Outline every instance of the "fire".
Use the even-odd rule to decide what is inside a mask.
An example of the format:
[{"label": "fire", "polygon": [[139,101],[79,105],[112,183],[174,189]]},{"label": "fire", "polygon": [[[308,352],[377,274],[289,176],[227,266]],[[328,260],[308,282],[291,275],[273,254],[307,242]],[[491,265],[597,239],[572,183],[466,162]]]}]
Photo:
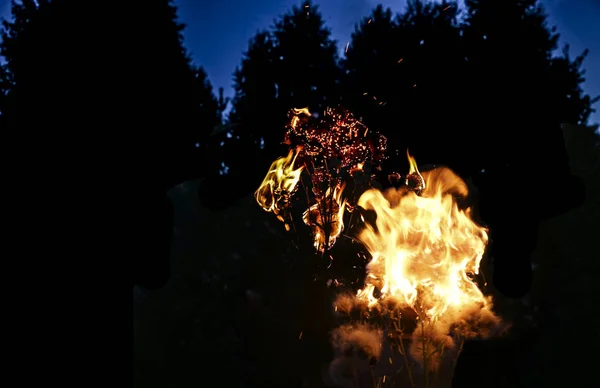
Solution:
[{"label": "fire", "polygon": [[292,118],[290,122],[290,127],[294,129],[296,129],[300,121],[300,115],[303,114],[307,116],[310,116],[311,114],[308,108],[293,108],[292,110],[293,114]]},{"label": "fire", "polygon": [[343,221],[343,217],[346,205],[346,201],[342,199],[342,195],[345,185],[337,186],[332,190],[330,186],[326,192],[324,198],[317,202],[304,212],[303,217],[305,224],[312,227],[314,236],[314,246],[320,253],[331,248],[342,231],[344,226]]},{"label": "fire", "polygon": [[[390,364],[378,362],[379,372],[371,372],[390,377],[396,368],[391,366],[393,357],[400,356],[404,359],[405,376],[402,383],[415,388],[422,379],[424,387],[450,385],[456,361],[460,354],[465,339],[488,337],[499,333],[506,327],[492,310],[492,299],[484,295],[472,277],[478,274],[481,262],[488,240],[487,230],[472,220],[470,208],[461,208],[457,200],[468,196],[467,184],[448,168],[438,168],[421,173],[414,158],[407,152],[410,169],[407,175],[392,174],[395,182],[403,185],[399,189],[391,188],[384,192],[374,189],[367,190],[359,197],[358,206],[366,211],[373,211],[377,217],[373,225],[368,223],[357,237],[373,257],[367,266],[367,276],[364,288],[355,295],[339,294],[334,304],[335,310],[350,316],[350,322],[335,330],[339,334],[352,333],[334,341],[338,355],[330,367],[330,372],[334,377],[337,372],[336,367],[348,346],[365,352],[372,348],[353,339],[368,327],[378,341],[385,344],[373,357],[384,360],[389,356]],[[357,324],[355,312],[360,312]]]},{"label": "fire", "polygon": [[[308,207],[303,213],[303,222],[312,229],[314,248],[324,256],[330,251],[344,228],[344,212],[359,209],[375,212],[375,225],[367,224],[357,237],[371,255],[364,288],[354,295],[340,294],[335,303],[335,311],[346,313],[352,322],[337,329],[334,343],[343,359],[349,351],[360,350],[371,358],[403,356],[410,383],[415,388],[411,365],[419,364],[427,388],[430,374],[442,375],[459,355],[466,338],[486,337],[501,329],[501,321],[492,311],[492,299],[483,294],[475,280],[488,242],[488,231],[473,220],[470,208],[459,207],[459,199],[466,199],[468,192],[467,184],[449,168],[438,168],[421,173],[414,157],[407,153],[410,168],[408,174],[390,173],[388,178],[392,184],[403,185],[383,192],[373,188],[365,191],[356,202],[354,193],[344,193],[347,183],[358,190],[367,185],[372,188],[373,171],[381,169],[381,163],[386,160],[387,139],[368,128],[344,108],[326,109],[322,117],[312,116],[307,108],[290,110],[283,143],[291,147],[288,155],[273,162],[265,178],[255,193],[256,202],[267,212],[273,212],[289,232],[292,221],[292,199],[300,182]],[[332,367],[339,367],[339,357],[332,363]],[[357,321],[352,313],[358,310],[360,314]],[[303,173],[309,179],[300,179]]]},{"label": "fire", "polygon": [[265,211],[274,213],[280,220],[285,222],[284,218],[281,213],[283,212],[288,204],[288,200],[294,191],[300,178],[303,169],[303,165],[295,169],[294,165],[298,153],[298,149],[290,151],[286,157],[279,158],[272,163],[265,178],[255,193],[255,198],[258,203]]},{"label": "fire", "polygon": [[[349,205],[342,195],[347,181],[367,173],[370,169],[375,168],[384,160],[387,141],[385,137],[376,132],[371,131],[348,111],[341,107],[326,109],[321,119],[312,115],[308,108],[293,108],[288,113],[289,121],[287,125],[283,143],[288,145],[292,150],[287,158],[278,159],[271,167],[265,179],[257,191],[255,196],[259,204],[264,210],[275,213],[280,221],[284,222],[287,230],[290,230],[291,216],[290,212],[292,196],[299,181],[302,185],[307,198],[308,208],[303,215],[303,222],[312,229],[314,240],[314,248],[323,255],[332,248],[344,227],[343,218],[345,210],[354,208],[356,204],[353,196]],[[309,176],[307,180],[299,180],[303,171]],[[295,167],[295,162],[302,167]]]},{"label": "fire", "polygon": [[[366,287],[358,292],[358,298],[372,306],[384,299],[392,299],[402,306],[412,308],[423,321],[438,321],[443,319],[448,323],[456,322],[468,310],[491,307],[491,301],[485,297],[477,285],[469,276],[477,274],[488,240],[487,230],[472,220],[470,209],[459,209],[455,197],[464,197],[469,193],[465,182],[447,168],[439,168],[420,174],[414,158],[408,154],[410,169],[405,186],[383,192],[373,189],[367,191],[359,198],[358,205],[367,210],[373,210],[376,214],[376,227],[368,225],[359,235],[359,239],[371,253],[372,259],[367,268]],[[374,293],[377,288],[381,295],[377,298]]]},{"label": "fire", "polygon": [[423,177],[420,173],[417,166],[416,159],[411,155],[407,149],[407,156],[409,163],[409,172],[405,179],[405,185],[410,188],[418,194],[421,194],[426,187],[426,183]]}]

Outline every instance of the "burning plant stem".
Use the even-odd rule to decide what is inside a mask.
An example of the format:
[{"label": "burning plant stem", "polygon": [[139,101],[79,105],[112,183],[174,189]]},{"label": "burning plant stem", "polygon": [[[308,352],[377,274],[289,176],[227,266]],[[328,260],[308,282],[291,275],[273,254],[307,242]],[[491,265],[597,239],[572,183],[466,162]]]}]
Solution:
[{"label": "burning plant stem", "polygon": [[[403,333],[399,327],[398,326],[395,320],[394,321],[394,326],[396,330],[399,334],[398,347],[399,351],[403,357],[404,360],[407,373],[410,383],[411,388],[415,388],[415,385],[413,380],[411,368],[409,362],[408,356],[405,349],[403,339]],[[399,313],[398,315],[398,320],[399,318]]]},{"label": "burning plant stem", "polygon": [[423,365],[424,370],[424,374],[425,388],[429,388],[428,369],[428,362],[429,364],[428,355],[428,350],[426,345],[427,343],[425,335],[425,326],[423,321],[421,321],[422,335],[421,334],[422,343]]}]

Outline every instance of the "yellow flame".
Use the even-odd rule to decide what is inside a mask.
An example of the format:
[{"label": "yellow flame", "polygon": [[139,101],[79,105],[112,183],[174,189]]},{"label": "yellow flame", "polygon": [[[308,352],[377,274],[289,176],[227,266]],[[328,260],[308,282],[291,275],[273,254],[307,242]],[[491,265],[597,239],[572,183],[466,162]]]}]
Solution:
[{"label": "yellow flame", "polygon": [[313,229],[314,239],[314,246],[320,253],[332,247],[344,228],[343,217],[346,205],[346,201],[342,199],[342,195],[345,185],[334,187],[333,192],[328,188],[323,199],[313,205],[303,213],[303,221]]},{"label": "yellow flame", "polygon": [[416,160],[412,155],[411,156],[408,150],[407,151],[407,156],[409,163],[409,175],[414,174],[418,175],[421,179],[421,180],[425,182],[426,187],[426,183],[423,178],[419,171]]},{"label": "yellow flame", "polygon": [[291,124],[292,128],[296,128],[300,120],[299,116],[300,114],[304,114],[310,116],[311,114],[308,108],[304,108],[293,108],[294,115],[291,120]]},{"label": "yellow flame", "polygon": [[[477,274],[488,239],[487,230],[471,220],[470,209],[460,210],[453,196],[466,196],[468,192],[465,182],[448,168],[440,168],[420,174],[414,157],[408,155],[411,174],[419,174],[425,182],[425,187],[419,195],[405,186],[398,189],[391,188],[384,192],[374,189],[368,190],[359,198],[358,205],[367,210],[374,210],[376,214],[376,228],[369,225],[358,235],[373,257],[367,268],[368,275],[365,288],[358,293],[358,298],[366,301],[372,306],[385,298],[392,298],[403,306],[413,308],[423,319],[436,320],[443,315],[454,321],[464,309],[474,306],[491,307],[490,300],[486,298],[468,273]],[[381,292],[380,300],[373,295],[376,288]]]},{"label": "yellow flame", "polygon": [[358,172],[363,171],[364,163],[362,162],[360,162],[355,165],[355,166],[350,169],[350,173],[354,174],[354,173]]},{"label": "yellow flame", "polygon": [[298,154],[298,150],[290,150],[289,154],[285,157],[279,158],[272,163],[267,174],[259,187],[255,193],[255,198],[258,204],[267,212],[273,212],[278,216],[282,209],[278,205],[279,199],[286,195],[290,195],[298,183],[304,166],[293,168]]}]

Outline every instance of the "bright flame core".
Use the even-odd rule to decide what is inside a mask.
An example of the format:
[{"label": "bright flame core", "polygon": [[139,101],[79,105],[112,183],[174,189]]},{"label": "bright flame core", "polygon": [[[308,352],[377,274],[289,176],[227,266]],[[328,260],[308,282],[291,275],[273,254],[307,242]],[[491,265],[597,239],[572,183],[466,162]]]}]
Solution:
[{"label": "bright flame core", "polygon": [[[373,306],[382,299],[391,298],[402,306],[414,309],[423,320],[436,321],[443,317],[448,322],[455,322],[468,310],[475,308],[491,308],[491,301],[485,297],[469,274],[477,274],[488,239],[487,231],[472,220],[470,209],[463,210],[458,207],[455,196],[465,197],[468,192],[466,183],[449,169],[439,168],[420,174],[412,157],[408,154],[411,167],[409,176],[417,174],[423,180],[419,191],[404,185],[399,189],[391,188],[384,192],[373,189],[367,191],[359,198],[358,205],[367,210],[373,210],[376,214],[376,228],[368,224],[358,237],[373,256],[367,268],[368,275],[365,288],[357,293],[358,298]],[[378,299],[374,294],[376,288],[382,293]]]},{"label": "bright flame core", "polygon": [[267,174],[259,187],[255,193],[255,198],[258,204],[267,212],[273,212],[281,221],[285,221],[281,214],[288,202],[287,199],[292,194],[296,187],[304,167],[294,168],[294,164],[298,154],[298,150],[290,150],[287,156],[279,158],[272,163]]}]

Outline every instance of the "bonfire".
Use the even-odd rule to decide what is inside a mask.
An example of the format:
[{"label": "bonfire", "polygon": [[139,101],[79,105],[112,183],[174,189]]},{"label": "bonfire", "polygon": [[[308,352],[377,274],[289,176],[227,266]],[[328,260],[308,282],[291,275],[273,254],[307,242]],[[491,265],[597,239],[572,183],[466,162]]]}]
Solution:
[{"label": "bonfire", "polygon": [[[465,339],[488,337],[500,328],[500,319],[493,313],[491,298],[484,295],[477,284],[480,265],[488,240],[487,230],[472,220],[470,208],[460,209],[457,200],[466,197],[468,192],[466,183],[448,168],[437,168],[420,174],[415,159],[408,155],[410,167],[403,186],[382,192],[374,189],[366,191],[358,201],[359,207],[376,212],[375,226],[367,224],[358,236],[371,255],[364,287],[355,296],[340,295],[334,305],[336,310],[348,316],[349,320],[333,337],[340,352],[346,354],[349,347],[376,360],[384,359],[389,365],[375,369],[382,374],[380,382],[403,382],[405,386],[450,386],[453,370]],[[375,333],[383,345],[374,353],[372,345],[365,345],[352,338],[357,333]],[[392,366],[394,356],[402,357],[402,367]],[[331,368],[340,368],[338,359]]]},{"label": "bonfire", "polygon": [[377,168],[384,159],[385,137],[372,132],[345,110],[328,110],[324,119],[313,125],[307,109],[292,110],[285,141],[291,147],[288,155],[275,161],[256,193],[257,202],[267,211],[272,212],[290,229],[290,199],[296,193],[299,183],[303,185],[302,173],[307,174],[311,185],[312,203],[304,213],[303,222],[312,228],[316,250],[322,253],[330,249],[342,231],[345,210],[359,209],[363,212],[373,212],[376,217],[373,223],[364,222],[356,238],[370,254],[364,287],[354,294],[339,294],[333,306],[344,322],[331,334],[337,356],[330,365],[330,377],[336,385],[352,387],[395,386],[422,387],[450,387],[453,370],[465,339],[484,338],[498,332],[502,321],[492,312],[492,300],[481,291],[479,269],[488,241],[488,231],[473,220],[470,208],[458,206],[468,195],[467,184],[449,168],[441,167],[420,173],[415,159],[407,152],[410,169],[405,175],[394,173],[398,185],[383,192],[372,187],[363,192],[355,202],[348,193],[343,197],[346,182],[368,166]]}]

